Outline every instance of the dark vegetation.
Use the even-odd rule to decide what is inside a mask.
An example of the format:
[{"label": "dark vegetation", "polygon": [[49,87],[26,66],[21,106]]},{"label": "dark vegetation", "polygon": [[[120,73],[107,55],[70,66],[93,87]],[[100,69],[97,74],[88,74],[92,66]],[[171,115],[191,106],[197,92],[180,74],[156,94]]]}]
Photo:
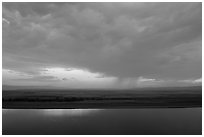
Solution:
[{"label": "dark vegetation", "polygon": [[163,107],[202,107],[202,87],[178,87],[176,88],[145,88],[137,89],[115,90],[81,90],[71,89],[67,90],[47,89],[27,89],[7,90],[3,90],[3,99],[2,97],[3,104],[3,108],[135,108],[158,107],[156,108]]}]

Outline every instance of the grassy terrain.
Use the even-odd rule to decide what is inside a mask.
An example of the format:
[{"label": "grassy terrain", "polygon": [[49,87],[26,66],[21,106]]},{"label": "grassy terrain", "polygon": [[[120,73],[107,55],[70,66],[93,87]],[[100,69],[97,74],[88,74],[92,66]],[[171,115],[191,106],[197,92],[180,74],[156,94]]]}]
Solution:
[{"label": "grassy terrain", "polygon": [[23,108],[21,109],[28,108],[158,108],[171,107],[175,108],[180,107],[202,107],[202,87],[179,87],[175,88],[171,88],[149,88],[118,90],[81,90],[71,89],[67,90],[47,89],[27,89],[7,90],[3,90],[3,108],[9,108],[16,109]]}]

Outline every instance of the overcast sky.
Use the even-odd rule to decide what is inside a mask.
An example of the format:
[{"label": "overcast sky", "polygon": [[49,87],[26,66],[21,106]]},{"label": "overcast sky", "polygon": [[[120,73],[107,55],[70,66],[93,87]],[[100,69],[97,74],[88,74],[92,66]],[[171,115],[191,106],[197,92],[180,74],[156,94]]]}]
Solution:
[{"label": "overcast sky", "polygon": [[31,85],[40,86],[49,85],[68,88],[127,88],[157,86],[177,86],[196,85],[201,84],[202,70],[202,3],[3,3],[2,27],[3,35],[2,51],[3,57],[2,61],[3,67],[3,84],[12,85]]}]

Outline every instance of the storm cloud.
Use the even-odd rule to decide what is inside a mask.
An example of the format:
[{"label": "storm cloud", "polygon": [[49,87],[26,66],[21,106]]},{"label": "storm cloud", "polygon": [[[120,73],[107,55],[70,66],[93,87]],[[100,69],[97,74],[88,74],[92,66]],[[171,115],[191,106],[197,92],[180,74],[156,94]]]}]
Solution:
[{"label": "storm cloud", "polygon": [[176,80],[195,79],[199,79],[202,75],[202,3],[138,3],[133,3],[3,3],[3,17],[2,21],[3,25],[3,49],[3,69],[7,69],[34,75],[39,75],[39,72],[42,68],[51,67],[76,68],[95,73],[99,73],[105,76],[121,79],[147,78],[152,79],[172,79]]}]

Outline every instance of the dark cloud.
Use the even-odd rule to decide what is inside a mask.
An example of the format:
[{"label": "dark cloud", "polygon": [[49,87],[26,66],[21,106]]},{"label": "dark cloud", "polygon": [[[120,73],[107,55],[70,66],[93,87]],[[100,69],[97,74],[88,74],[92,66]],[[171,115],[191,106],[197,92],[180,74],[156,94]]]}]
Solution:
[{"label": "dark cloud", "polygon": [[54,81],[58,81],[60,80],[56,77],[52,76],[36,76],[34,77],[27,80],[29,80],[34,81],[32,80],[39,81],[45,81],[49,80]]},{"label": "dark cloud", "polygon": [[201,48],[202,44],[201,36],[202,32],[202,3],[76,3],[3,3],[3,18],[10,23],[3,24],[3,68],[12,69],[19,71],[36,73],[41,68],[48,66],[59,67],[78,68],[87,69],[93,72],[98,72],[107,75],[123,78],[146,76],[158,78],[170,78],[181,79],[200,78],[202,70]]},{"label": "dark cloud", "polygon": [[54,3],[38,2],[28,2],[30,3],[24,2],[12,2],[6,3],[8,2],[3,2],[2,6],[8,9],[8,10],[13,11],[13,12],[18,11],[23,17],[31,15],[43,15],[41,16],[48,14],[53,11],[57,8],[63,5],[65,3]]},{"label": "dark cloud", "polygon": [[66,78],[62,78],[63,81],[69,80]]}]

